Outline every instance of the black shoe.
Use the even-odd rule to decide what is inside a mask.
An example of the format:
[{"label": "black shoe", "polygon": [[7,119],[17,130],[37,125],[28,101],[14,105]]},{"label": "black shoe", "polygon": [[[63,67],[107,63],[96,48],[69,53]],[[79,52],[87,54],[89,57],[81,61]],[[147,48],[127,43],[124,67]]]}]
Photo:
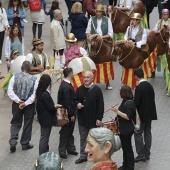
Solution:
[{"label": "black shoe", "polygon": [[146,158],[144,156],[140,157],[142,156],[137,156],[134,161],[137,162],[141,161],[145,162],[146,160]]},{"label": "black shoe", "polygon": [[33,148],[34,146],[30,144],[21,148],[23,149],[21,150],[28,150]]},{"label": "black shoe", "polygon": [[74,151],[69,151],[68,154],[74,155],[78,155],[78,152]]},{"label": "black shoe", "polygon": [[129,170],[126,168],[122,165],[122,166],[117,169],[119,170]]},{"label": "black shoe", "polygon": [[145,156],[146,161],[147,160],[151,160],[150,159],[149,155],[148,157]]},{"label": "black shoe", "polygon": [[16,150],[16,146],[10,146],[10,150],[13,154]]},{"label": "black shoe", "polygon": [[76,160],[75,164],[79,164],[85,162],[87,162],[87,159],[83,159],[79,158],[80,159]]},{"label": "black shoe", "polygon": [[60,158],[67,159],[67,158],[66,154],[60,154]]}]

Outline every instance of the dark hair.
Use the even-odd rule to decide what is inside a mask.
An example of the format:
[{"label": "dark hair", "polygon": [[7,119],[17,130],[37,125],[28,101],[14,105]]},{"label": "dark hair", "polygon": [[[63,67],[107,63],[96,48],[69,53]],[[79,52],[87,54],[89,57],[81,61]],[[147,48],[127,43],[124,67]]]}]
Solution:
[{"label": "dark hair", "polygon": [[32,64],[28,61],[24,61],[22,64],[21,69],[22,67],[22,71],[26,71],[28,73],[30,69],[31,65]]},{"label": "dark hair", "polygon": [[43,74],[45,75],[42,75],[39,81],[39,82],[36,92],[36,99],[38,99],[43,92],[47,90],[47,89],[49,85],[51,89],[51,77],[47,74]]},{"label": "dark hair", "polygon": [[[8,8],[13,7],[13,1],[15,0],[9,0],[8,4]],[[23,4],[22,4],[21,0],[17,0],[20,1],[18,3],[18,7],[23,8]]]},{"label": "dark hair", "polygon": [[73,69],[68,67],[64,69],[63,72],[65,78],[69,76],[69,74],[73,72]]},{"label": "dark hair", "polygon": [[59,7],[59,1],[57,0],[53,0],[55,1],[52,1],[51,9],[49,10],[53,11],[57,9],[61,9]]},{"label": "dark hair", "polygon": [[13,30],[16,28],[18,28],[19,32],[18,33],[18,37],[21,43],[22,43],[22,36],[20,28],[18,25],[13,25],[11,29],[9,35],[9,37],[12,43],[14,40]]},{"label": "dark hair", "polygon": [[140,68],[139,68],[134,71],[134,75],[138,77],[139,78],[144,78],[144,73],[142,69]]},{"label": "dark hair", "polygon": [[132,99],[133,99],[133,94],[131,88],[127,85],[122,85],[121,89],[120,90],[120,95],[122,99],[127,99],[125,100]]}]

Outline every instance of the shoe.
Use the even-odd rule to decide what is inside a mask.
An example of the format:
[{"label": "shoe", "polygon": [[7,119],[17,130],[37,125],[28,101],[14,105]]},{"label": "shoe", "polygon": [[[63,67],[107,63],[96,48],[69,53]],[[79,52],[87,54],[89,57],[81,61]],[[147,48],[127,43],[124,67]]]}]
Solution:
[{"label": "shoe", "polygon": [[66,154],[60,154],[60,158],[67,159],[67,158]]},{"label": "shoe", "polygon": [[78,152],[74,151],[69,151],[68,154],[74,155],[78,155]]},{"label": "shoe", "polygon": [[16,146],[10,146],[10,150],[13,154],[16,150]]},{"label": "shoe", "polygon": [[85,162],[87,162],[87,158],[85,159],[78,158],[80,159],[76,160],[75,164],[79,164]]},{"label": "shoe", "polygon": [[151,160],[150,159],[149,155],[148,157],[145,156],[146,161],[147,160]]},{"label": "shoe", "polygon": [[147,159],[143,156],[144,157],[138,156],[137,156],[134,161],[137,162],[141,161],[145,162],[146,160]]},{"label": "shoe", "polygon": [[106,86],[106,90],[111,90],[114,89],[110,86]]},{"label": "shoe", "polygon": [[2,64],[2,61],[0,59],[0,64]]},{"label": "shoe", "polygon": [[129,170],[126,168],[122,165],[122,166],[117,169],[119,170]]},{"label": "shoe", "polygon": [[28,150],[33,148],[34,146],[30,144],[21,148],[23,149],[21,150]]}]

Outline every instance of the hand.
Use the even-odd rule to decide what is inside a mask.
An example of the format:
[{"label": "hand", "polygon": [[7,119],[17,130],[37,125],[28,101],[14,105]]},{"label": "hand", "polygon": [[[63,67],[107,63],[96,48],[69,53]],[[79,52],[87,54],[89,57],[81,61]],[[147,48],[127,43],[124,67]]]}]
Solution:
[{"label": "hand", "polygon": [[75,117],[73,115],[71,118],[71,122],[74,122],[75,121]]},{"label": "hand", "polygon": [[39,71],[43,71],[43,67],[44,69],[43,65],[38,65],[37,67]]},{"label": "hand", "polygon": [[111,110],[117,113],[118,111],[118,107],[116,106],[114,107],[112,107]]},{"label": "hand", "polygon": [[55,104],[54,106],[55,108],[59,108],[63,106],[59,104]]},{"label": "hand", "polygon": [[10,65],[10,61],[7,61],[7,66],[9,69]]},{"label": "hand", "polygon": [[83,103],[78,103],[77,106],[78,109],[81,109],[85,106],[81,104]]},{"label": "hand", "polygon": [[20,14],[17,14],[17,17],[20,17]]},{"label": "hand", "polygon": [[1,79],[5,78],[0,72],[0,79]]},{"label": "hand", "polygon": [[17,15],[18,14],[14,13],[14,17],[17,17]]},{"label": "hand", "polygon": [[24,103],[25,102],[21,100],[17,103],[20,104]]},{"label": "hand", "polygon": [[21,109],[22,109],[26,106],[25,103],[26,102],[24,102],[20,104],[19,107]]},{"label": "hand", "polygon": [[96,126],[102,126],[102,121],[98,120],[96,122]]}]

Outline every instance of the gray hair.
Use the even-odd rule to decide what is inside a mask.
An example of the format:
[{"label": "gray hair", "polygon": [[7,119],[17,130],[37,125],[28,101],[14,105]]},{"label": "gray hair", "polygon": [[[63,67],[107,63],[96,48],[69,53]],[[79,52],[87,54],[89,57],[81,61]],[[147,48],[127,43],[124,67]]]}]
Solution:
[{"label": "gray hair", "polygon": [[53,14],[55,20],[61,13],[61,10],[57,9],[53,11]]},{"label": "gray hair", "polygon": [[60,157],[56,154],[53,152],[47,152],[42,154],[41,154],[37,160],[36,161],[34,165],[34,170],[63,170],[63,169]]},{"label": "gray hair", "polygon": [[29,72],[31,65],[32,64],[28,61],[24,61],[22,64],[22,68],[21,66],[22,70],[22,71]]},{"label": "gray hair", "polygon": [[121,147],[121,142],[119,136],[115,135],[114,135],[112,131],[106,128],[101,127],[99,128],[93,128],[89,131],[89,135],[97,141],[101,148],[102,150],[104,147],[106,142],[109,141],[111,142],[112,146],[111,150],[110,151],[110,156],[115,152],[119,150]]}]

